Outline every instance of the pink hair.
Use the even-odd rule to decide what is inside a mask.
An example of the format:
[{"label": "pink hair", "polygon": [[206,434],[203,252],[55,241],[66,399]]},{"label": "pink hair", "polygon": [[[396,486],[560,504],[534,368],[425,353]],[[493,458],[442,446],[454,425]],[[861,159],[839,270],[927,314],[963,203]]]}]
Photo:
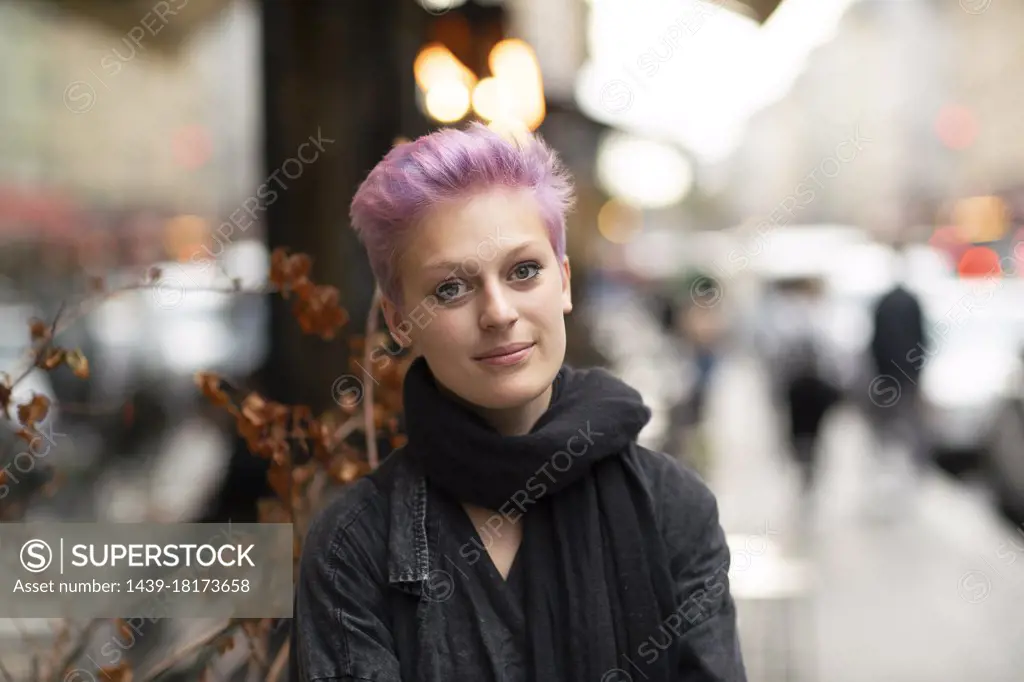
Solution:
[{"label": "pink hair", "polygon": [[383,294],[396,303],[401,304],[401,285],[394,264],[409,232],[426,211],[439,203],[498,186],[528,189],[536,199],[554,251],[560,260],[565,254],[565,216],[574,201],[572,183],[566,170],[555,153],[538,137],[532,135],[513,142],[483,124],[474,123],[464,129],[444,128],[410,142],[397,145],[373,168],[354,196],[350,210],[353,228],[367,249],[371,267]]}]

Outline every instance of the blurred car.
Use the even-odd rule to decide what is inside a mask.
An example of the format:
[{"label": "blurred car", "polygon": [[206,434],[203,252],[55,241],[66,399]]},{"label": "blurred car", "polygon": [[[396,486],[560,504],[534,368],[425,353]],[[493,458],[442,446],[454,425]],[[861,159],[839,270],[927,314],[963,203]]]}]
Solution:
[{"label": "blurred car", "polygon": [[[1017,298],[1015,287],[1009,284],[992,284],[993,290],[971,289],[978,284],[960,284],[925,302],[930,347],[921,356],[927,358],[921,377],[921,394],[924,401],[926,424],[937,463],[955,472],[981,464],[992,444],[1004,402],[1021,370],[1022,358],[1019,350],[1024,336],[1024,317],[1008,304]],[[950,303],[950,293],[956,295]]]},{"label": "blurred car", "polygon": [[990,440],[983,462],[986,478],[999,509],[1015,523],[1024,524],[1024,372],[1019,371],[1009,378],[1007,389],[997,409]]}]

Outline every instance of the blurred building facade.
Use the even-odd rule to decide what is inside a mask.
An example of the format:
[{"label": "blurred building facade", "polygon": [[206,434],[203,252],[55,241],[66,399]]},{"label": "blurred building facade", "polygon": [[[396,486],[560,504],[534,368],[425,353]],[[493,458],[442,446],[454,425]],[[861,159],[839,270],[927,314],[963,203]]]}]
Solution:
[{"label": "blurred building facade", "polygon": [[[229,4],[177,48],[158,43],[156,38],[176,17],[139,14],[137,25],[122,33],[44,2],[0,2],[0,76],[4,105],[0,109],[0,191],[26,198],[39,197],[43,205],[58,199],[69,204],[74,225],[87,223],[86,215],[128,209],[152,209],[168,215],[183,212],[211,215],[235,205],[256,186],[258,137],[257,76],[258,20],[251,3],[241,0]],[[25,221],[24,211],[10,216],[12,201],[0,202],[0,224]]]},{"label": "blurred building facade", "polygon": [[901,225],[936,221],[943,205],[962,196],[997,191],[1021,183],[1024,142],[1014,134],[1023,91],[1009,75],[1024,61],[1024,52],[1017,37],[1024,26],[1024,4],[992,2],[983,13],[970,14],[958,2],[861,0],[843,18],[835,39],[817,50],[787,96],[758,113],[749,124],[743,145],[729,163],[728,200],[731,220],[768,219],[795,196],[797,206],[788,222],[845,222],[865,226],[887,236]]}]

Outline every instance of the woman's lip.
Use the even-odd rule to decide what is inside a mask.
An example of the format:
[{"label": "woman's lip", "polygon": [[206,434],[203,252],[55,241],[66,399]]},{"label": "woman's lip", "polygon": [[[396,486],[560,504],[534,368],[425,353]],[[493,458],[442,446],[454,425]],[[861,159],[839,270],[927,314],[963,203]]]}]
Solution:
[{"label": "woman's lip", "polygon": [[477,360],[483,360],[495,357],[500,357],[512,354],[533,346],[533,342],[528,343],[522,343],[508,344],[507,346],[501,347],[485,354],[476,357]]},{"label": "woman's lip", "polygon": [[535,344],[530,345],[513,352],[500,355],[478,358],[478,361],[493,365],[499,365],[504,366],[516,364],[523,361],[530,355]]}]

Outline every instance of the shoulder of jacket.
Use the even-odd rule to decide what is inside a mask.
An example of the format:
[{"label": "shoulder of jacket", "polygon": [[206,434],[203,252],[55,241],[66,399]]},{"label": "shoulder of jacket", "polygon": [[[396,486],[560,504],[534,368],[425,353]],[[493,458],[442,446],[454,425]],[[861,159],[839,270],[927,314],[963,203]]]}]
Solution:
[{"label": "shoulder of jacket", "polygon": [[717,504],[713,492],[697,471],[670,455],[635,444],[633,448],[635,465],[641,481],[651,497],[659,516],[666,514],[680,514],[690,517],[709,518],[717,512]]},{"label": "shoulder of jacket", "polygon": [[335,544],[354,527],[361,525],[379,530],[385,529],[389,521],[390,500],[395,479],[402,471],[401,452],[397,450],[386,457],[376,469],[335,491],[328,502],[315,514],[308,531],[307,542]]}]

